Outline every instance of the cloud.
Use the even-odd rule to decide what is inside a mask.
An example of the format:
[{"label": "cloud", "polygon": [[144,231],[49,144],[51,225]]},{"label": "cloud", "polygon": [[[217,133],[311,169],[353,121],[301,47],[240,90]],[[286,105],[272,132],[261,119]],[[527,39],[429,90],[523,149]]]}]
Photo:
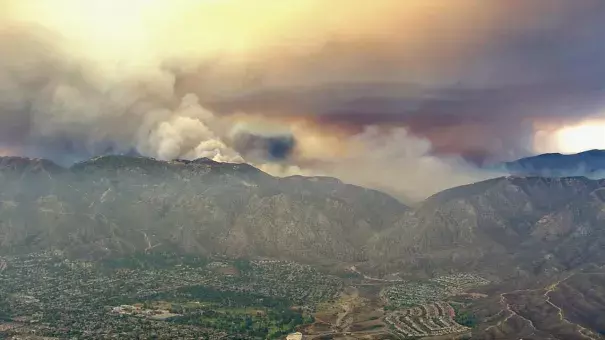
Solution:
[{"label": "cloud", "polygon": [[291,135],[273,136],[264,136],[251,133],[239,133],[233,137],[235,137],[233,141],[235,149],[247,156],[248,159],[258,159],[272,161],[279,161],[287,159],[290,155],[295,146],[296,141]]},{"label": "cloud", "polygon": [[175,111],[162,113],[158,116],[164,116],[169,118],[151,122],[144,125],[156,125],[149,129],[149,133],[146,137],[147,130],[139,131],[139,139],[137,143],[137,149],[140,153],[160,159],[167,160],[180,158],[191,159],[206,157],[216,161],[231,162],[243,162],[243,158],[234,150],[227,146],[209,127],[212,123],[214,116],[211,112],[204,109],[199,105],[197,96],[190,94],[184,97],[179,107]]},{"label": "cloud", "polygon": [[83,157],[103,153],[107,150],[120,153],[134,149],[141,154],[162,159],[207,157],[222,161],[242,161],[241,157],[224,143],[213,130],[213,125],[216,121],[214,114],[201,106],[195,94],[186,94],[181,98],[174,93],[175,74],[159,67],[148,69],[144,73],[106,74],[100,72],[105,65],[82,59],[74,60],[54,43],[42,41],[38,32],[16,30],[0,33],[0,44],[9,52],[0,58],[0,109],[0,143],[7,145],[16,145],[35,154],[54,157],[73,154]]},{"label": "cloud", "polygon": [[[479,169],[457,156],[434,156],[430,141],[413,136],[405,128],[383,128],[376,126],[367,126],[360,133],[338,140],[341,145],[345,145],[347,150],[338,154],[327,155],[318,149],[315,153],[313,146],[303,145],[310,140],[308,135],[297,143],[307,151],[300,154],[300,158],[291,159],[290,166],[264,167],[264,170],[277,175],[292,175],[296,174],[329,176],[338,178],[346,182],[382,190],[406,202],[419,201],[437,192],[451,187],[470,183],[498,176],[503,174]],[[323,148],[337,148],[330,139],[317,136]]]},{"label": "cloud", "polygon": [[279,116],[288,115],[311,117],[326,124],[346,125],[357,132],[367,125],[400,126],[432,142],[436,153],[460,155],[473,162],[480,163],[518,158],[538,151],[532,143],[536,131],[536,122],[550,122],[560,127],[602,113],[604,104],[601,90],[605,84],[605,49],[599,38],[605,31],[605,2],[586,0],[576,2],[539,0],[498,2],[480,1],[425,1],[421,3],[400,1],[381,14],[381,23],[374,22],[371,10],[365,20],[371,23],[364,33],[340,28],[350,34],[326,35],[324,43],[303,53],[280,52],[268,55],[266,63],[258,62],[249,68],[250,89],[209,101],[209,105],[223,113],[235,109]]},{"label": "cloud", "polygon": [[452,187],[470,183],[500,175],[478,169],[457,156],[445,156],[439,157],[432,154],[431,144],[428,140],[415,137],[403,128],[397,128],[384,131],[375,127],[366,127],[362,133],[354,136],[352,142],[359,146],[361,152],[352,154],[343,161],[326,167],[328,172],[346,180],[357,183],[362,183],[370,187],[379,188],[400,197],[404,195],[409,199],[417,201],[425,198],[436,192]]}]

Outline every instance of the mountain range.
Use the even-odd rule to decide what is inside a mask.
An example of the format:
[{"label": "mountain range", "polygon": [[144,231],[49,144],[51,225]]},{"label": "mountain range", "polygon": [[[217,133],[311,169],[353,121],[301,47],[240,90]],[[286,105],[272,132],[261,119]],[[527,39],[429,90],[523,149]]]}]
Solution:
[{"label": "mountain range", "polygon": [[0,163],[0,249],[5,252],[29,252],[35,250],[57,249],[78,256],[107,256],[139,251],[162,250],[209,255],[218,254],[233,257],[269,256],[296,259],[330,259],[346,261],[364,260],[363,245],[369,237],[393,225],[401,213],[409,209],[386,194],[345,184],[333,178],[272,177],[249,165],[220,163],[205,159],[165,162],[150,159],[119,156],[107,156],[76,164],[69,169],[64,169],[48,161],[17,158],[2,158]]},{"label": "mountain range", "polygon": [[104,156],[63,168],[47,160],[6,157],[0,159],[0,253],[8,254],[47,250],[61,251],[72,256],[88,258],[108,257],[136,252],[164,251],[233,257],[271,257],[305,262],[335,264],[354,264],[366,271],[381,274],[402,270],[419,275],[430,275],[443,271],[472,270],[500,277],[527,277],[578,268],[589,263],[605,265],[605,181],[578,177],[551,178],[518,176],[503,177],[442,191],[412,208],[383,193],[343,183],[335,178],[297,176],[282,178],[273,177],[247,164],[218,163],[207,159],[171,161],[167,162],[142,157]]},{"label": "mountain range", "polygon": [[574,154],[569,154],[551,153],[538,155],[500,164],[495,167],[516,175],[554,177],[584,176],[590,178],[605,178],[605,150],[595,150],[597,149]]}]

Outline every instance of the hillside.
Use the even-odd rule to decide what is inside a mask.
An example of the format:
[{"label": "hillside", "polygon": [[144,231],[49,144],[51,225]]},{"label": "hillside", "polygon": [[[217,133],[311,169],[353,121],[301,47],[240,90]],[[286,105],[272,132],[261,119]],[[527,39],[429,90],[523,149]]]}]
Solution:
[{"label": "hillside", "polygon": [[423,202],[416,210],[407,212],[394,228],[381,232],[370,241],[368,246],[374,262],[382,266],[413,269],[427,272],[458,269],[472,269],[486,271],[502,276],[513,275],[527,276],[574,268],[589,262],[603,263],[605,236],[602,227],[605,223],[605,180],[590,180],[583,177],[565,178],[506,177],[455,188],[437,194]]},{"label": "hillside", "polygon": [[3,253],[18,253],[49,249],[58,249],[77,256],[100,257],[143,251],[168,251],[205,254],[220,254],[232,257],[270,257],[306,261],[359,262],[367,270],[387,271],[403,268],[428,274],[456,268],[469,268],[489,271],[497,266],[500,274],[523,275],[574,268],[586,262],[601,261],[605,239],[601,227],[604,222],[605,181],[576,178],[505,177],[450,189],[434,195],[412,210],[389,196],[376,191],[345,184],[334,178],[302,177],[274,178],[249,165],[220,163],[205,159],[165,162],[147,158],[108,156],[85,161],[65,170],[49,161],[14,158],[0,158],[0,243]]},{"label": "hillside", "polygon": [[401,269],[428,274],[462,268],[525,276],[577,267],[585,262],[602,261],[605,238],[601,227],[604,222],[605,181],[582,178],[505,177],[450,189],[434,195],[412,210],[389,196],[376,191],[345,184],[334,178],[302,177],[274,178],[249,165],[220,163],[205,159],[165,162],[147,158],[106,156],[76,164],[67,170],[49,161],[18,158],[0,158],[0,245],[3,253],[19,253],[50,249],[57,249],[79,257],[103,257],[142,251],[169,251],[209,255],[220,254],[232,257],[272,257],[310,262],[319,261],[357,263],[366,270],[384,274]]},{"label": "hillside", "polygon": [[268,256],[308,261],[321,260],[359,261],[365,258],[363,247],[366,240],[376,233],[389,227],[407,208],[391,197],[378,192],[344,184],[332,178],[274,178],[246,164],[218,163],[208,160],[162,162],[151,159],[119,156],[107,156],[76,164],[69,169],[63,169],[48,161],[13,158],[0,158],[0,247],[4,253],[17,253],[51,249],[57,249],[77,256],[90,257],[108,256],[139,251],[164,250],[189,253],[222,254],[232,257],[250,256]]}]

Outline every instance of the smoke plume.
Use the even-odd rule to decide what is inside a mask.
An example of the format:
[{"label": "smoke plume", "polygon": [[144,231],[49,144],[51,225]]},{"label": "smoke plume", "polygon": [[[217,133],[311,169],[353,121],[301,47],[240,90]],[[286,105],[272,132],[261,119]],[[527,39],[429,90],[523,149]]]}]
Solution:
[{"label": "smoke plume", "polygon": [[493,2],[480,0],[273,1],[121,0],[0,0],[0,154],[46,157],[65,164],[96,155],[112,153],[134,153],[161,159],[208,157],[219,161],[248,162],[276,175],[302,174],[335,176],[352,183],[385,190],[399,197],[419,199],[451,186],[469,183],[495,175],[478,170],[472,163],[514,158],[534,152],[535,121],[579,120],[601,111],[605,50],[599,42],[605,29],[602,0],[565,1],[551,0]]},{"label": "smoke plume", "polygon": [[429,141],[412,135],[405,128],[383,128],[376,126],[367,126],[361,133],[333,138],[325,131],[317,131],[315,135],[309,126],[296,139],[297,143],[289,162],[281,165],[277,164],[263,165],[261,169],[279,176],[300,174],[301,175],[317,175],[335,177],[347,182],[384,191],[408,203],[421,200],[436,192],[452,187],[494,177],[503,174],[478,169],[458,156],[435,156]]},{"label": "smoke plume", "polygon": [[213,130],[218,123],[213,113],[201,106],[195,93],[180,97],[174,93],[175,74],[169,70],[160,68],[147,69],[144,73],[134,73],[130,70],[113,69],[113,73],[103,73],[105,65],[83,59],[74,59],[54,43],[41,40],[38,32],[6,31],[0,33],[0,47],[8,52],[0,58],[0,133],[0,144],[17,145],[35,154],[58,156],[62,154],[93,155],[108,151],[116,153],[125,152],[133,149],[141,154],[162,159],[209,157],[218,161],[242,162],[238,153],[228,147]]}]

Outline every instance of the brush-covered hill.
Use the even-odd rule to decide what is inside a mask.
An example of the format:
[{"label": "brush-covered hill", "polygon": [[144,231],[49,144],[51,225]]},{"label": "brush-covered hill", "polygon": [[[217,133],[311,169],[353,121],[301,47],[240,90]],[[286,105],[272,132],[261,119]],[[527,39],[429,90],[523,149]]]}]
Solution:
[{"label": "brush-covered hill", "polygon": [[49,161],[11,157],[0,159],[0,251],[6,253],[25,252],[52,249],[64,251],[75,256],[96,257],[144,251],[170,251],[207,254],[221,254],[233,257],[266,256],[308,261],[318,260],[363,261],[366,257],[364,245],[373,235],[391,226],[408,208],[386,194],[346,184],[332,178],[272,177],[247,164],[216,163],[208,159],[165,162],[147,158],[116,156],[106,156],[76,164],[67,170]]},{"label": "brush-covered hill", "polygon": [[0,253],[19,253],[51,249],[63,251],[74,256],[95,258],[138,252],[164,251],[235,257],[271,257],[308,262],[354,263],[368,271],[385,272],[403,270],[428,274],[456,270],[473,270],[505,275],[529,276],[575,268],[584,264],[605,262],[605,181],[583,178],[504,177],[450,189],[434,195],[412,209],[383,193],[343,183],[335,178],[297,176],[284,178],[273,177],[247,164],[218,163],[207,159],[165,162],[142,157],[106,156],[76,164],[67,170],[49,161],[19,158],[0,158]]}]

